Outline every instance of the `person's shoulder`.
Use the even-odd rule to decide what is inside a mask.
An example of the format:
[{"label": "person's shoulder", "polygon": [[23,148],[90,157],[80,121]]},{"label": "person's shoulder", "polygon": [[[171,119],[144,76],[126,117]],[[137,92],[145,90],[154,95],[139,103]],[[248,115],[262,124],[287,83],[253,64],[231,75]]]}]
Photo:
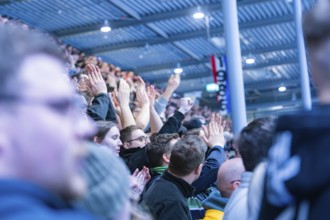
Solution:
[{"label": "person's shoulder", "polygon": [[293,114],[283,115],[278,118],[277,123],[276,129],[277,131],[288,130],[292,130],[311,129],[323,127],[326,128],[330,128],[330,108],[328,107],[316,107],[316,108],[310,111],[306,111],[304,110],[296,112]]},{"label": "person's shoulder", "polygon": [[[9,203],[2,205],[1,204],[0,213],[6,213],[5,216],[1,216],[1,220],[18,220],[22,219],[29,220],[59,220],[57,219],[66,220],[78,219],[83,220],[98,220],[88,213],[79,210],[73,209],[53,209],[42,203],[33,203],[35,202],[26,203],[26,199],[21,201],[17,201],[14,203],[7,202]],[[15,210],[14,212],[11,210]]]},{"label": "person's shoulder", "polygon": [[147,200],[153,199],[160,200],[170,200],[174,198],[177,198],[180,193],[180,192],[174,183],[171,182],[160,177],[160,178],[155,181],[150,187],[146,193],[144,197]]}]

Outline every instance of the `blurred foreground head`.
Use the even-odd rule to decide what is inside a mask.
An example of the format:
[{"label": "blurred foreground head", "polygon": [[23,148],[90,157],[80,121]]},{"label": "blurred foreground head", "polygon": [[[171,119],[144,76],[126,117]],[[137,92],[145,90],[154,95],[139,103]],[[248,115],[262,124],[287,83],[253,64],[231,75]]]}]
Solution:
[{"label": "blurred foreground head", "polygon": [[34,31],[22,30],[17,26],[0,26],[0,179],[17,179],[30,182],[68,199],[82,195],[85,191],[86,185],[81,174],[82,170],[81,163],[85,153],[84,147],[85,140],[92,131],[79,114],[75,104],[74,93],[65,75],[66,71],[59,48],[55,43],[43,34]]},{"label": "blurred foreground head", "polygon": [[312,71],[312,77],[315,84],[318,90],[319,98],[321,102],[326,103],[330,102],[330,59],[329,61],[330,53],[330,0],[319,0],[317,4],[309,11],[305,15],[303,21],[303,27],[305,39],[309,54],[309,59],[311,63]]}]

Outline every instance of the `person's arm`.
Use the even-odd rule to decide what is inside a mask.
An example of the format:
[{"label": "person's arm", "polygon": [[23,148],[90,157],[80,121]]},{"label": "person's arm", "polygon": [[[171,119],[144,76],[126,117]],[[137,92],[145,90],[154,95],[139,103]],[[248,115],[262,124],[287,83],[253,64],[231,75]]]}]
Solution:
[{"label": "person's arm", "polygon": [[161,96],[156,100],[154,106],[157,113],[160,114],[163,112],[164,112],[169,100],[173,93],[178,87],[180,84],[181,79],[180,78],[180,74],[174,74],[176,75],[171,75],[171,77],[169,78],[167,86],[165,90]]},{"label": "person's arm", "polygon": [[163,125],[163,123],[159,115],[156,111],[154,107],[155,97],[155,90],[154,86],[151,86],[147,88],[147,92],[150,104],[150,123],[151,133],[155,133],[159,132],[159,131]]},{"label": "person's arm", "polygon": [[118,93],[117,95],[120,107],[121,113],[120,118],[121,116],[121,120],[122,128],[125,128],[131,125],[136,125],[135,122],[135,121],[129,106],[130,98],[130,89],[128,84],[127,84],[125,80],[121,79],[120,82]]},{"label": "person's arm", "polygon": [[204,140],[211,149],[206,159],[200,176],[192,185],[196,188],[195,193],[197,194],[208,188],[216,181],[217,177],[217,171],[221,164],[225,161],[225,157],[224,146],[225,145],[224,130],[226,123],[226,121],[221,120],[221,116],[213,114],[211,117],[211,120],[208,126],[203,126],[204,133],[206,134],[206,137],[203,137]]},{"label": "person's arm", "polygon": [[169,100],[173,93],[178,87],[180,84],[181,79],[180,78],[180,74],[174,74],[176,75],[171,75],[171,76],[168,81],[167,87],[166,88],[162,95],[162,96],[165,100],[169,101]]},{"label": "person's arm", "polygon": [[100,72],[99,68],[90,64],[89,63],[86,67],[86,71],[88,76],[88,82],[87,84],[89,91],[94,98],[91,105],[87,109],[87,114],[92,118],[95,120],[105,120],[106,118],[107,113],[110,101],[110,99],[107,94],[107,90],[106,85],[104,81]]},{"label": "person's arm", "polygon": [[109,94],[110,101],[109,102],[107,114],[105,120],[108,121],[112,121],[116,123],[117,123],[116,110],[115,112],[114,104],[113,104],[111,99]]},{"label": "person's arm", "polygon": [[87,113],[94,121],[105,120],[106,116],[107,116],[107,112],[110,101],[109,97],[105,94],[101,93],[103,94],[101,94],[97,96],[92,100],[92,104],[87,108]]},{"label": "person's arm", "polygon": [[145,84],[141,77],[138,77],[139,82],[138,80],[136,91],[137,99],[137,101],[141,109],[139,113],[136,118],[136,125],[140,127],[143,131],[148,125],[150,120],[150,114],[149,101],[148,96],[145,89]]},{"label": "person's arm", "polygon": [[180,108],[175,112],[173,116],[168,119],[164,124],[158,133],[158,134],[162,134],[169,133],[169,134],[174,133],[178,133],[185,115],[191,108],[192,107],[192,103],[190,98],[182,98],[180,101]]}]

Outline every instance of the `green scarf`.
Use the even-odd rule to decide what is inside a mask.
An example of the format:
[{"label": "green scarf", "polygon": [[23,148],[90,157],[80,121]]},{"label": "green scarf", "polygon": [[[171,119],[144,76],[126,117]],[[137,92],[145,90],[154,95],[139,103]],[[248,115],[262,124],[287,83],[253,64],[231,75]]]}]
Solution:
[{"label": "green scarf", "polygon": [[150,169],[152,173],[156,173],[160,175],[164,173],[164,171],[169,167],[167,166],[157,166],[159,167],[155,167]]}]

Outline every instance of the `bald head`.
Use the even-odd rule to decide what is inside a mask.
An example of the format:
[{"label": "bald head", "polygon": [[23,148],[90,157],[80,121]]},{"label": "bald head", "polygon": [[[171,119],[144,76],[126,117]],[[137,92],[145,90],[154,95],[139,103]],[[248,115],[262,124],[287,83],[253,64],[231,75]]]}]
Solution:
[{"label": "bald head", "polygon": [[217,185],[219,190],[221,193],[222,197],[227,198],[229,198],[234,190],[239,186],[240,182],[241,174],[245,171],[242,159],[240,158],[236,158],[225,161],[220,167],[218,173],[217,181],[218,185]]}]

